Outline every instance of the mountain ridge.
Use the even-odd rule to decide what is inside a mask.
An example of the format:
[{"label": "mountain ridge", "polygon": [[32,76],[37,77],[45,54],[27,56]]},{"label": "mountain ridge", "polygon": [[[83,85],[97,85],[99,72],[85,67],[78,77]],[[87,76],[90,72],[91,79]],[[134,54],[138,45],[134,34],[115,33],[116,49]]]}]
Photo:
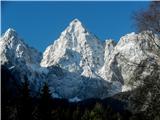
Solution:
[{"label": "mountain ridge", "polygon": [[[157,57],[159,54],[159,50],[149,39],[148,33],[152,33],[149,31],[145,31],[141,33],[131,33],[124,36],[116,43],[112,40],[107,40],[103,43],[94,35],[87,30],[78,19],[74,19],[69,25],[61,34],[59,38],[52,44],[44,51],[43,55],[31,48],[22,41],[14,30],[10,29],[1,37],[0,44],[1,49],[0,53],[1,59],[1,65],[11,63],[7,67],[14,71],[15,68],[19,73],[19,79],[23,79],[26,75],[31,83],[32,88],[37,92],[44,82],[47,81],[50,87],[53,97],[57,96],[58,97],[79,100],[94,97],[104,98],[115,94],[120,92],[125,91],[131,90],[137,87],[141,84],[143,84],[143,78],[135,80],[134,76],[141,76],[145,78],[149,75],[156,69],[154,67],[151,71],[150,69],[155,63],[159,64]],[[144,65],[148,67],[142,69],[137,73],[139,65]],[[156,35],[155,39],[157,42],[160,38]],[[19,41],[15,44],[14,41]],[[160,44],[159,42],[156,43]]]}]

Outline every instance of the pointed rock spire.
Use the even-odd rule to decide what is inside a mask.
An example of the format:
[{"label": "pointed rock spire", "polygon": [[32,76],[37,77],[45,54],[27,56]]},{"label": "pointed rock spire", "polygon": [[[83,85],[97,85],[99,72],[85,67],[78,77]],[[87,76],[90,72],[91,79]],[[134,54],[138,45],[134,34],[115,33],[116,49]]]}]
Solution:
[{"label": "pointed rock spire", "polygon": [[17,35],[16,31],[12,28],[9,28],[4,34],[4,36],[10,37],[13,36],[17,36]]},{"label": "pointed rock spire", "polygon": [[77,19],[72,20],[66,30],[67,32],[72,33],[76,32],[80,33],[87,32],[87,29],[86,31],[85,27],[81,22],[81,21],[76,18]]},{"label": "pointed rock spire", "polygon": [[74,19],[70,22],[70,26],[77,24],[81,24],[80,20],[79,20],[76,18]]}]

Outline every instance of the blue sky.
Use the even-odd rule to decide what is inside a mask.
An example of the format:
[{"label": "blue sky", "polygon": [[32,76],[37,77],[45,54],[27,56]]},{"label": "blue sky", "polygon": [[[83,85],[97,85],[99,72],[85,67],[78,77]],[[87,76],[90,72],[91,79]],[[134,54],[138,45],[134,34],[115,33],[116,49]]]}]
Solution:
[{"label": "blue sky", "polygon": [[2,2],[2,17],[1,21],[2,23],[1,30],[2,28],[2,33],[6,31],[9,27],[15,29],[20,36],[30,46],[37,48],[39,51],[43,52],[49,44],[53,43],[60,35],[60,34],[68,25],[74,18],[78,18],[86,27],[89,31],[95,34],[100,40],[104,40],[110,38],[114,39],[114,40],[118,41],[120,37],[130,32],[136,31],[133,23],[132,16],[133,12],[141,9],[145,9],[148,5],[150,3],[146,1],[144,2],[116,2],[22,2],[16,2]]}]

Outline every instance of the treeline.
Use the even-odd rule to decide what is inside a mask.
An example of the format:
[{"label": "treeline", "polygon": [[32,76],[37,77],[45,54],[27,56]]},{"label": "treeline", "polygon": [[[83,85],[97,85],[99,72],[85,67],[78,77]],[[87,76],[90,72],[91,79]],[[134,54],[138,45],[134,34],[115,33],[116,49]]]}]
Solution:
[{"label": "treeline", "polygon": [[[2,100],[2,120],[127,120],[132,116],[130,112],[126,111],[118,111],[114,110],[111,106],[107,105],[104,105],[101,100],[97,99],[91,99],[80,102],[74,103],[69,102],[67,99],[52,99],[48,86],[46,83],[44,85],[39,96],[35,97],[31,97],[30,92],[29,85],[27,81],[23,82],[25,83],[22,83],[19,96],[6,96],[4,100]],[[4,97],[3,95],[2,98]],[[8,98],[7,100],[6,97]]]},{"label": "treeline", "polygon": [[24,82],[23,82],[19,85],[18,85],[14,82],[17,80],[13,77],[16,75],[12,75],[10,71],[2,67],[2,72],[1,70],[2,76],[2,120],[139,120],[145,120],[145,118],[142,113],[140,113],[132,115],[132,113],[124,109],[120,102],[117,101],[113,99],[109,98],[103,100],[97,99],[90,99],[79,102],[70,102],[66,99],[60,99],[52,98],[51,95],[49,88],[47,83],[45,83],[40,91],[40,93],[35,96],[31,95],[31,92],[29,84],[26,77],[25,79],[24,77]]}]

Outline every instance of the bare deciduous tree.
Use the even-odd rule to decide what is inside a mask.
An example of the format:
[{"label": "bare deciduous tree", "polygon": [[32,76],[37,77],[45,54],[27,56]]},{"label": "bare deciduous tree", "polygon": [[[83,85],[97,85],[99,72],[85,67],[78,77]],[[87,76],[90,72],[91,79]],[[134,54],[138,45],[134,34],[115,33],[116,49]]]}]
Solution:
[{"label": "bare deciduous tree", "polygon": [[140,10],[134,13],[133,17],[135,22],[135,26],[136,26],[138,32],[142,32],[143,31],[148,30],[153,32],[153,34],[150,34],[149,32],[148,36],[150,36],[150,40],[160,49],[160,45],[155,41],[155,34],[156,34],[160,35],[160,1],[152,1],[149,6],[147,10],[141,10],[140,12]]},{"label": "bare deciduous tree", "polygon": [[[143,80],[143,81],[145,84],[145,86],[143,86],[143,90],[139,92],[141,96],[143,91],[145,91],[145,92],[147,96],[148,100],[147,99],[148,107],[146,113],[146,114],[149,118],[151,117],[156,120],[160,119],[160,114],[156,112],[160,110],[160,103],[159,105],[160,99],[160,68],[160,53],[160,38],[159,36],[157,41],[156,36],[156,35],[160,36],[160,1],[152,1],[149,6],[147,10],[143,10],[135,12],[133,17],[135,22],[136,27],[138,32],[147,31],[151,31],[151,32],[143,32],[146,33],[141,36],[145,38],[146,34],[147,33],[148,38],[146,39],[150,40],[153,44],[151,44],[158,48],[157,56],[158,56],[154,65],[153,66],[154,70],[150,76],[147,76],[149,77]],[[143,52],[147,54],[145,50],[142,47]],[[138,79],[142,76],[136,76],[139,77],[134,79]],[[142,99],[139,99],[140,102],[142,102]],[[139,66],[140,68],[142,67],[140,66]],[[154,52],[156,51],[151,51]],[[149,67],[148,69],[150,69]]]},{"label": "bare deciduous tree", "polygon": [[135,24],[137,28],[138,32],[144,31],[145,30],[149,30],[153,32],[153,33],[160,34],[160,1],[152,1],[147,10],[143,10],[139,11],[136,12],[133,17],[135,21]]}]

